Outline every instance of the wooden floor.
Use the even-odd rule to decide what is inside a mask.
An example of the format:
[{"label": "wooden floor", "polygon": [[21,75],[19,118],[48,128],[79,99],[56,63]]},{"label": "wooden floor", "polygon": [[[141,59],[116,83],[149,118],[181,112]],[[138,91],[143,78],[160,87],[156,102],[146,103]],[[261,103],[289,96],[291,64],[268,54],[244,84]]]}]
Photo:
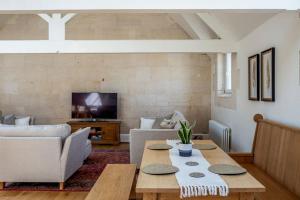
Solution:
[{"label": "wooden floor", "polygon": [[[0,200],[84,200],[88,193],[89,192],[58,192],[54,191],[48,192],[26,192],[20,191],[22,192],[8,191],[0,191]],[[117,146],[107,145],[97,145],[93,146],[93,148],[98,149],[129,149],[129,145],[126,143],[121,143],[121,144]]]},{"label": "wooden floor", "polygon": [[88,193],[89,192],[17,192],[5,191],[1,191],[0,194],[0,199],[3,200],[84,200]]}]

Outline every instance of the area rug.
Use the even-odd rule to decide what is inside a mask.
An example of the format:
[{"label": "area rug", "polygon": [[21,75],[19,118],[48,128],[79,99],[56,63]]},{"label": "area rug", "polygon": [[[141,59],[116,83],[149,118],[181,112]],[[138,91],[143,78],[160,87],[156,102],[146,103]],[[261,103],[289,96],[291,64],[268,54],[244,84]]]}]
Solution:
[{"label": "area rug", "polygon": [[[62,191],[89,191],[93,186],[104,169],[107,164],[129,164],[129,150],[100,150],[98,149],[93,151],[87,160],[85,161],[83,166],[72,176],[67,180],[65,184],[65,189]],[[5,190],[20,191],[59,191],[58,183],[7,183]]]}]

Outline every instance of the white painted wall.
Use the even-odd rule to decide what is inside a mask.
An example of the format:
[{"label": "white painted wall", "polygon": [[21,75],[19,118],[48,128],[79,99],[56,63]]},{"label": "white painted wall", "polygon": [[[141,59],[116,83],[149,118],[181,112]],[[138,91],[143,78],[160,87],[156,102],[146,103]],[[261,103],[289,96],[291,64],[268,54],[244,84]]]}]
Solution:
[{"label": "white painted wall", "polygon": [[[282,13],[273,17],[239,42],[238,53],[238,66],[240,69],[240,83],[237,92],[237,105],[235,110],[232,110],[216,106],[212,106],[212,115],[214,119],[222,122],[230,126],[233,130],[232,147],[233,151],[242,151],[247,152],[251,151],[255,128],[255,124],[252,119],[255,113],[262,113],[266,118],[283,122],[290,125],[300,127],[300,97],[299,70],[300,30],[300,19],[298,13]],[[248,67],[247,65],[248,57],[271,47],[276,47],[276,102],[248,101]]]}]

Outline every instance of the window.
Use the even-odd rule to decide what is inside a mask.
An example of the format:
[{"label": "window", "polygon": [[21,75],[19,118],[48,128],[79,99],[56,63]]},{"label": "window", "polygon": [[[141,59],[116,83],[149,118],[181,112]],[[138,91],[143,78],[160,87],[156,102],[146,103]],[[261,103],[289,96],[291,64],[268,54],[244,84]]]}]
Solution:
[{"label": "window", "polygon": [[232,54],[230,53],[223,54],[221,53],[219,54],[217,54],[216,66],[217,76],[217,95],[220,96],[231,96],[232,92],[232,76],[231,72],[232,66]]}]

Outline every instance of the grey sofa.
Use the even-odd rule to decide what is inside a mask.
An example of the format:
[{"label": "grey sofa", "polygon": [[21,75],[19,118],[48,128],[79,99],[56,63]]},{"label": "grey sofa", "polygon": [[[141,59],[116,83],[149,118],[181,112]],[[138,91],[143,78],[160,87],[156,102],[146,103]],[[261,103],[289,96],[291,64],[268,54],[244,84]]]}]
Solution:
[{"label": "grey sofa", "polygon": [[[150,140],[159,140],[174,139],[178,139],[178,137],[177,133],[180,126],[178,123],[174,128],[175,129],[145,129],[147,130],[139,129],[131,129],[130,132],[130,162],[137,165],[137,168],[139,168],[141,163],[143,153],[145,144],[145,141]],[[187,121],[186,120],[184,116],[181,112],[175,110],[174,114],[177,114],[177,120],[183,121]]]},{"label": "grey sofa", "polygon": [[71,129],[69,125],[65,124],[63,125],[27,126],[0,125],[0,182],[56,182],[60,183],[60,188],[63,189],[63,183],[82,166],[83,162],[91,152],[91,144],[88,138],[90,128],[81,129],[71,135]]}]

